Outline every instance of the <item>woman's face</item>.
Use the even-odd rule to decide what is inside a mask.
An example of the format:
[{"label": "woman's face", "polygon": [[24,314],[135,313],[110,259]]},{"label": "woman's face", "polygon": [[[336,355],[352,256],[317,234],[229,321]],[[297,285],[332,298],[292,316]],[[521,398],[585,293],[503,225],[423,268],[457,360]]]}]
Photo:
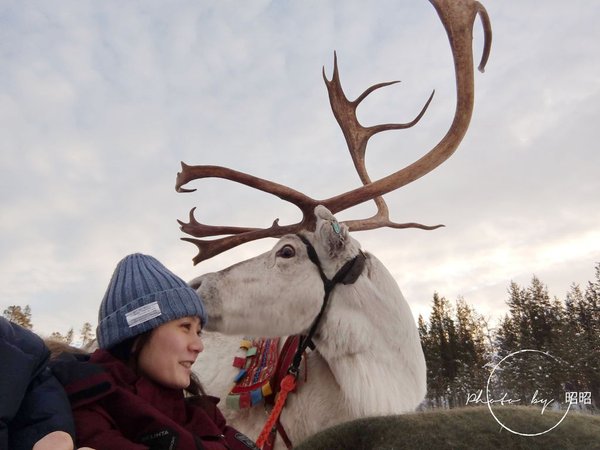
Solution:
[{"label": "woman's face", "polygon": [[152,331],[148,340],[140,351],[137,363],[138,370],[153,381],[166,387],[176,389],[183,389],[189,386],[190,382],[191,368],[197,357],[204,347],[200,336],[201,326],[199,317],[186,317],[168,322],[156,328]]}]

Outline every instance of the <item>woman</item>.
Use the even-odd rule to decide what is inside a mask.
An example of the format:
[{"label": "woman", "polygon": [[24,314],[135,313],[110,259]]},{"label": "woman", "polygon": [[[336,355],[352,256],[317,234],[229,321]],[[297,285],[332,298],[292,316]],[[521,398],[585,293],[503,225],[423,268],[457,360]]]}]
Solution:
[{"label": "woman", "polygon": [[155,259],[147,255],[135,254],[123,259],[116,268],[100,307],[97,334],[99,349],[86,361],[74,361],[75,355],[71,355],[71,361],[63,360],[53,368],[64,384],[72,404],[78,444],[93,447],[98,450],[178,449],[182,450],[213,449],[258,449],[252,441],[228,425],[217,407],[218,399],[204,395],[199,383],[192,372],[192,366],[203,347],[200,333],[207,320],[203,304],[194,290]]}]

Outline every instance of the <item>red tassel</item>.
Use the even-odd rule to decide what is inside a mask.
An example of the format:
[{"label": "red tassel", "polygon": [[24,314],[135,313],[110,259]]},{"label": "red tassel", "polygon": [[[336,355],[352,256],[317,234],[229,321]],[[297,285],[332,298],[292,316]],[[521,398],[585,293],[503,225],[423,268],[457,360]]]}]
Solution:
[{"label": "red tassel", "polygon": [[288,393],[294,389],[296,385],[296,379],[292,374],[287,374],[280,383],[281,389],[277,396],[275,405],[260,434],[256,443],[259,448],[262,448],[267,440],[271,431],[274,427],[281,413],[285,403]]}]

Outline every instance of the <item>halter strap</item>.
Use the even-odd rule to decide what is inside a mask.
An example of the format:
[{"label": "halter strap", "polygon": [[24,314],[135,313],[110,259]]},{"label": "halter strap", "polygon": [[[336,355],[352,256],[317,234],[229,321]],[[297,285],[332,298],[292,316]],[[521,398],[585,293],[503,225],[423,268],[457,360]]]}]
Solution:
[{"label": "halter strap", "polygon": [[320,310],[310,327],[308,334],[300,337],[298,347],[294,355],[292,362],[280,383],[280,389],[277,395],[274,406],[257,440],[257,445],[262,448],[272,448],[274,441],[273,430],[278,429],[289,449],[292,442],[288,440],[279,419],[288,394],[295,389],[302,356],[307,347],[315,348],[312,339],[324,315],[329,299],[330,294],[337,283],[350,284],[354,283],[363,271],[366,257],[361,250],[353,259],[346,262],[338,271],[330,281],[324,272],[316,251],[310,242],[302,235],[296,234],[306,246],[309,258],[317,267],[324,285],[324,296],[322,305]]},{"label": "halter strap", "polygon": [[339,283],[346,284],[353,284],[361,274],[364,268],[366,258],[362,250],[352,259],[346,262],[338,271],[331,280],[327,278],[323,270],[322,266],[315,249],[305,236],[298,234],[297,235],[306,246],[309,259],[317,266],[324,286],[324,296],[320,311],[313,321],[306,336],[300,342],[298,348],[294,356],[293,361],[288,370],[289,373],[297,377],[302,356],[307,347],[315,348],[312,339],[323,317],[328,304],[330,295],[335,285]]}]

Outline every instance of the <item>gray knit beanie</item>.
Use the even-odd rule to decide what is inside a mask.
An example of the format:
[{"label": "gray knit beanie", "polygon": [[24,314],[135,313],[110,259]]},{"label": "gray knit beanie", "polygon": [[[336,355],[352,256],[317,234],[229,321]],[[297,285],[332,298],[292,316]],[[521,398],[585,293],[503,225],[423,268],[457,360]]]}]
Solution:
[{"label": "gray knit beanie", "polygon": [[141,254],[128,255],[118,263],[100,307],[98,320],[97,337],[99,348],[107,349],[127,339],[153,329],[167,322],[188,316],[200,316],[202,327],[206,324],[207,318],[202,300],[192,288],[153,257]]}]

